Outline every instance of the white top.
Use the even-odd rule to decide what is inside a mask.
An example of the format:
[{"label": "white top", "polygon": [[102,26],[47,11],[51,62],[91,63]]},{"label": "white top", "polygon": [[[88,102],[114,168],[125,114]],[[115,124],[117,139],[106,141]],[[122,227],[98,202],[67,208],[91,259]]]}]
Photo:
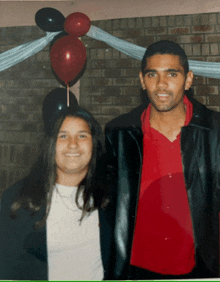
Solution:
[{"label": "white top", "polygon": [[103,269],[101,260],[99,236],[99,232],[98,211],[94,211],[83,219],[81,225],[79,221],[82,211],[78,209],[75,202],[75,198],[77,187],[68,187],[56,183],[52,199],[52,203],[48,219],[47,220],[47,237],[48,259],[48,272],[49,280],[103,280]]}]

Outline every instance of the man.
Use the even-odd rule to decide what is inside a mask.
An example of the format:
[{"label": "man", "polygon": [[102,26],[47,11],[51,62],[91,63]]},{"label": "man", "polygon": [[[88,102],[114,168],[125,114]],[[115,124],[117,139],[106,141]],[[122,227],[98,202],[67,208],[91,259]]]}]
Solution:
[{"label": "man", "polygon": [[105,279],[148,279],[197,278],[218,277],[218,237],[219,232],[218,216],[220,148],[220,114],[210,110],[192,98],[187,94],[193,82],[193,73],[189,69],[187,57],[183,49],[176,43],[166,40],[157,42],[149,46],[143,58],[140,78],[142,89],[147,92],[148,101],[129,113],[121,116],[108,123],[106,127],[106,157],[110,190],[110,203],[108,209],[100,214],[100,218],[102,254],[105,272]]}]

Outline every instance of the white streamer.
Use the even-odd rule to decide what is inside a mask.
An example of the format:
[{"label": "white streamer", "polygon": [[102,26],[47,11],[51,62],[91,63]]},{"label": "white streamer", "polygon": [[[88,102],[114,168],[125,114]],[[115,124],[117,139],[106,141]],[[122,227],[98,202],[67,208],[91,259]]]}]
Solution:
[{"label": "white streamer", "polygon": [[[36,40],[16,47],[0,54],[0,72],[24,60],[42,50],[47,44],[53,40],[53,38],[60,32],[47,32],[45,37]],[[141,61],[146,50],[146,48],[133,44],[121,39],[119,39],[106,32],[101,29],[91,25],[90,29],[86,35],[94,39],[105,42],[105,43],[123,53],[133,58]],[[220,63],[189,60],[189,67],[194,73],[196,75],[220,79]]]},{"label": "white streamer", "polygon": [[[146,48],[142,47],[136,45],[117,38],[111,35],[97,27],[91,26],[89,32],[85,35],[90,36],[90,37],[104,42],[116,49],[131,57],[135,59],[142,60],[144,54],[146,50]],[[189,60],[189,67],[193,72],[196,75],[208,77],[213,78],[220,78],[220,63],[206,62],[197,61],[193,60]]]},{"label": "white streamer", "polygon": [[0,54],[0,71],[2,71],[19,63],[42,50],[59,32],[55,32],[51,33],[52,32],[47,32],[46,36],[44,37],[31,42],[26,43],[9,50],[4,52]]},{"label": "white streamer", "polygon": [[131,57],[135,59],[142,60],[144,54],[146,50],[146,48],[142,47],[139,46],[121,39],[119,39],[102,30],[101,29],[94,26],[91,26],[91,27],[87,34],[86,35],[94,39],[105,42],[106,43],[112,47]]}]

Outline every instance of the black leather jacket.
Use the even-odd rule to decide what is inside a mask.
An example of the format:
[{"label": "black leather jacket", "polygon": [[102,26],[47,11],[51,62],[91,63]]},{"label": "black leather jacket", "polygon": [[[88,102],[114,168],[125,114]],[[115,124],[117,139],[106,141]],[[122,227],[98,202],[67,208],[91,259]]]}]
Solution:
[{"label": "black leather jacket", "polygon": [[[128,279],[130,257],[135,223],[138,196],[142,162],[142,142],[143,138],[140,118],[143,111],[148,105],[142,105],[129,113],[121,116],[108,123],[106,127],[106,146],[107,156],[106,156],[110,190],[110,203],[107,209],[100,211],[101,243],[103,263],[105,272],[104,279],[107,280]],[[182,128],[181,135],[181,148],[183,168],[188,198],[192,219],[196,253],[202,257],[205,264],[215,277],[218,277],[219,243],[219,224],[218,218],[220,186],[220,113],[212,111],[193,99],[189,98],[193,104],[193,117],[189,125]]]}]

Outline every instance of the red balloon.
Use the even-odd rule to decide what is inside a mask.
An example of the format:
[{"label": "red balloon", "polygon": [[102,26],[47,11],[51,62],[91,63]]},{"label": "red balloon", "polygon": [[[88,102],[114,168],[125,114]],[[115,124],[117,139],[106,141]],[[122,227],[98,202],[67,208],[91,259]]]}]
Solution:
[{"label": "red balloon", "polygon": [[76,13],[73,13],[68,16],[67,17],[64,23],[64,29],[67,33],[78,36],[79,37],[84,35],[89,31],[91,24],[90,20],[87,15],[84,14],[79,12],[74,12]]},{"label": "red balloon", "polygon": [[66,84],[74,79],[79,73],[82,69],[85,63],[86,59],[86,49],[81,41],[76,37],[74,37],[69,35],[61,38],[56,41],[52,47],[50,53],[51,64],[53,69],[57,75],[61,80],[62,81],[66,83]]}]

